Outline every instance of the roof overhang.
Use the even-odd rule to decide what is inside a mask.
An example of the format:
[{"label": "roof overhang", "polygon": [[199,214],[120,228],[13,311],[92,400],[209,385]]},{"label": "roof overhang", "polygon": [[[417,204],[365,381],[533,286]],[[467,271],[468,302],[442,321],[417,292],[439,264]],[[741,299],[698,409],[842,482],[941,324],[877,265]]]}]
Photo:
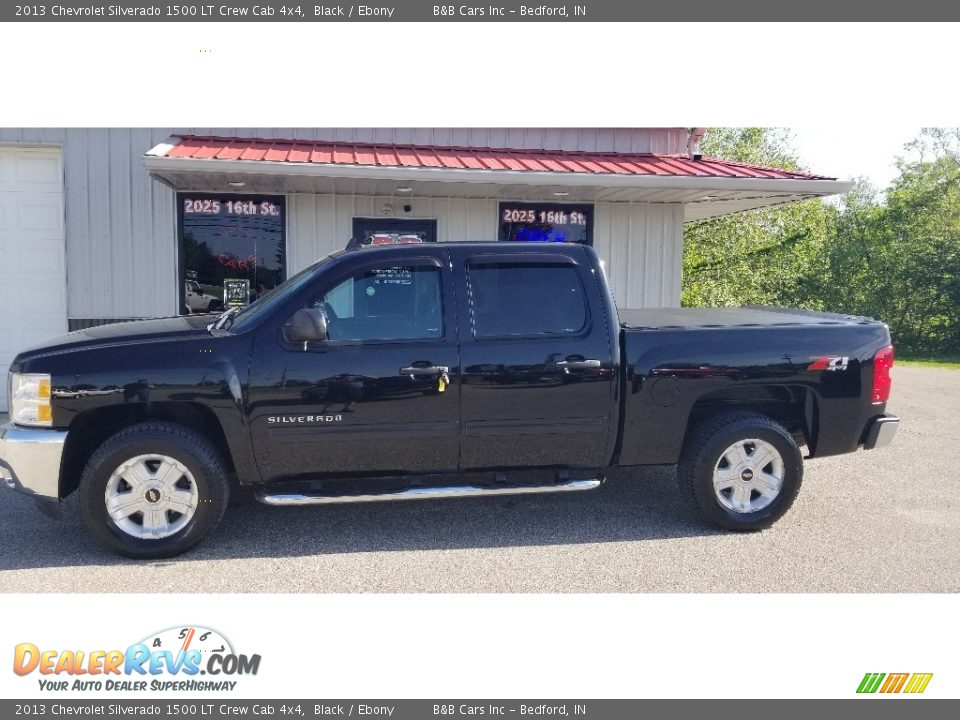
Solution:
[{"label": "roof overhang", "polygon": [[[809,177],[712,177],[685,175],[601,173],[431,167],[413,167],[306,162],[180,157],[167,157],[170,145],[159,145],[145,156],[144,165],[153,177],[180,191],[344,194],[412,198],[467,198],[526,201],[682,203],[685,221],[698,221],[763,207],[847,192],[852,186],[851,182]],[[398,188],[411,188],[404,193]]]}]

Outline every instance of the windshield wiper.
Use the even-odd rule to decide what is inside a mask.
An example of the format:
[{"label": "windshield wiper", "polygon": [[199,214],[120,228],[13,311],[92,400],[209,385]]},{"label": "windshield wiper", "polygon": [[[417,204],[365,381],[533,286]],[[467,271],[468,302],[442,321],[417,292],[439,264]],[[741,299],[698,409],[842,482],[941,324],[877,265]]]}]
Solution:
[{"label": "windshield wiper", "polygon": [[207,330],[211,331],[215,329],[228,329],[231,324],[235,315],[240,311],[240,307],[233,307],[226,310],[222,313],[212,322],[207,325]]}]

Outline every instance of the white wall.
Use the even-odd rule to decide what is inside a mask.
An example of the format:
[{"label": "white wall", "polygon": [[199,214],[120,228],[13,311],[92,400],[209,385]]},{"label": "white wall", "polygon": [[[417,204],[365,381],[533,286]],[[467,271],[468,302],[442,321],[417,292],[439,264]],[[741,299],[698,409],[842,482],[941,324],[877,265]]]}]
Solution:
[{"label": "white wall", "polygon": [[681,294],[683,235],[683,206],[679,204],[597,203],[595,209],[594,247],[605,262],[606,271],[618,306],[626,308],[679,307]]},{"label": "white wall", "polygon": [[[680,298],[683,219],[682,205],[630,203],[596,203],[595,208],[594,246],[603,260],[618,304],[624,307],[678,307]],[[315,195],[289,195],[288,200],[288,273],[296,272],[332,251],[343,248],[351,237],[353,217],[383,217],[384,206],[394,208],[393,217],[437,219],[438,241],[466,240],[471,241],[496,240],[498,236],[498,200],[411,198],[400,201],[387,197]],[[408,215],[400,210],[403,204],[411,204],[412,210]]]},{"label": "white wall", "polygon": [[[385,142],[492,147],[536,147],[571,150],[668,153],[685,151],[686,131],[682,128],[648,129],[362,129],[218,128],[84,129],[0,128],[0,144],[43,145],[63,149],[68,287],[67,305],[69,318],[123,318],[168,315],[178,312],[176,225],[173,191],[149,177],[143,167],[142,154],[174,133],[231,135],[353,142]],[[613,252],[627,251],[631,260],[678,259],[682,229],[674,220],[675,211],[662,206],[613,206],[597,205],[595,245],[608,262],[619,298],[630,304],[676,304],[679,300],[679,262],[665,281],[654,266],[634,272],[615,266]],[[289,243],[291,271],[347,241],[352,232],[352,215],[380,215],[375,198],[289,196],[290,237],[299,241]],[[496,201],[434,200],[415,203],[421,216],[443,218],[439,225],[440,240],[496,238]],[[626,232],[631,238],[627,246],[617,248],[611,239]],[[319,227],[332,217],[333,227]]]},{"label": "white wall", "polygon": [[174,195],[170,190],[151,179],[142,164],[142,155],[147,149],[170,136],[167,129],[0,129],[0,143],[55,145],[63,148],[68,291],[67,306],[69,318],[117,318],[146,317],[174,314],[177,310],[176,251]]}]

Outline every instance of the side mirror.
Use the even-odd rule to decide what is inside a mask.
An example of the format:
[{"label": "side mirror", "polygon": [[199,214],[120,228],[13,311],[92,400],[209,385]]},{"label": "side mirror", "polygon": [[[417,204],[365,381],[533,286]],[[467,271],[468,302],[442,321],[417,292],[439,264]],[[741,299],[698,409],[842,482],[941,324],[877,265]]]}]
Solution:
[{"label": "side mirror", "polygon": [[304,308],[294,313],[285,323],[283,327],[284,336],[291,343],[300,343],[319,342],[327,339],[327,323],[326,318],[320,310],[312,308]]}]

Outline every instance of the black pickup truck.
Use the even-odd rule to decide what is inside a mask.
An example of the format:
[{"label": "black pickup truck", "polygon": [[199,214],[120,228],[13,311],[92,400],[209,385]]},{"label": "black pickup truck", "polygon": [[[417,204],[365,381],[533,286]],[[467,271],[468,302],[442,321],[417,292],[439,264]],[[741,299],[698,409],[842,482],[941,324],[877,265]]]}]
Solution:
[{"label": "black pickup truck", "polygon": [[886,325],[867,318],[774,308],[617,310],[597,255],[588,247],[566,244],[434,243],[345,250],[329,255],[242,311],[114,324],[71,333],[17,355],[10,373],[10,423],[0,428],[0,478],[56,514],[61,499],[77,490],[88,531],[108,547],[127,556],[156,558],[181,554],[213,530],[225,513],[231,488],[247,486],[267,505],[294,505],[573,491],[597,488],[610,467],[677,463],[681,492],[707,521],[731,530],[766,529],[789,509],[801,486],[803,455],[816,458],[890,443],[900,420],[885,413],[894,353]]}]

